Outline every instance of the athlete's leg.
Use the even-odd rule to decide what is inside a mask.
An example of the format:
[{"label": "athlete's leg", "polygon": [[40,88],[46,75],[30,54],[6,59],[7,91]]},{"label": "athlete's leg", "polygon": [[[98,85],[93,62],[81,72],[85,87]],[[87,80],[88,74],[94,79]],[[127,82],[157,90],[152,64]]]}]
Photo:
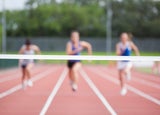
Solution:
[{"label": "athlete's leg", "polygon": [[69,72],[68,72],[70,80],[72,81],[73,80],[71,72],[73,71],[71,70],[73,69],[69,68]]},{"label": "athlete's leg", "polygon": [[29,63],[26,68],[27,78],[30,79],[31,77],[31,72],[30,72],[34,64],[33,63]]},{"label": "athlete's leg", "polygon": [[78,79],[79,73],[78,72],[81,67],[81,63],[79,62],[78,62],[74,64],[72,69],[72,73],[73,81],[76,83],[78,83]]},{"label": "athlete's leg", "polygon": [[119,76],[120,84],[121,88],[123,88],[125,83],[124,82],[124,70],[119,70]]},{"label": "athlete's leg", "polygon": [[26,85],[25,79],[26,77],[26,65],[23,65],[22,68],[22,89],[25,89]]},{"label": "athlete's leg", "polygon": [[125,71],[125,75],[127,79],[127,80],[131,80],[131,72],[132,66],[132,62],[127,62],[126,64]]},{"label": "athlete's leg", "polygon": [[24,67],[23,66],[22,69],[22,84],[25,79],[26,73],[26,71]]},{"label": "athlete's leg", "polygon": [[121,92],[120,92],[123,97],[127,92],[127,90],[125,84],[125,70],[123,69],[121,70],[119,70],[119,76],[121,89]]},{"label": "athlete's leg", "polygon": [[27,77],[28,81],[27,79],[27,83],[29,86],[33,86],[33,84],[31,80],[30,81],[31,77],[31,72],[30,72],[34,64],[33,63],[29,63],[26,68]]},{"label": "athlete's leg", "polygon": [[78,86],[77,87],[79,76],[78,70],[81,68],[81,63],[80,62],[76,62],[73,66],[71,70],[71,78],[73,83],[72,84],[72,88],[74,91],[77,90]]}]

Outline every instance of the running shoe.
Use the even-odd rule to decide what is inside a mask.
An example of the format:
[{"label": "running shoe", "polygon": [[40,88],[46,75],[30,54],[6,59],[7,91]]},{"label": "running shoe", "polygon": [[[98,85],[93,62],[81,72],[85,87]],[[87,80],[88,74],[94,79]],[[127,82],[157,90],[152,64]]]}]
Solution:
[{"label": "running shoe", "polygon": [[23,80],[22,87],[23,90],[26,89],[27,83],[28,82],[24,81]]},{"label": "running shoe", "polygon": [[27,81],[28,86],[32,87],[33,86],[33,82],[30,80]]},{"label": "running shoe", "polygon": [[72,85],[72,89],[73,91],[77,91],[78,87],[76,83],[73,83]]},{"label": "running shoe", "polygon": [[127,92],[127,88],[123,87],[121,90],[121,92],[120,92],[122,96],[125,96]]}]

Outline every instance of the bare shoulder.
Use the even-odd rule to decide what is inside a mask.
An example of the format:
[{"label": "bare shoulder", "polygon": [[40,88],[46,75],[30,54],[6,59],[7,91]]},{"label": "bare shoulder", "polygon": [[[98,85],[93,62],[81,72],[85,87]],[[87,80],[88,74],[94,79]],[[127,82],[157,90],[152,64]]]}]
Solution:
[{"label": "bare shoulder", "polygon": [[71,42],[69,40],[66,45],[69,46],[71,45]]},{"label": "bare shoulder", "polygon": [[26,45],[22,45],[21,49],[25,49],[26,47]]},{"label": "bare shoulder", "polygon": [[135,47],[137,46],[133,43],[135,42],[130,41],[129,43],[132,48]]},{"label": "bare shoulder", "polygon": [[89,42],[85,41],[80,41],[80,44],[82,45],[91,44]]},{"label": "bare shoulder", "polygon": [[116,47],[119,47],[121,43],[122,42],[118,42],[116,45]]},{"label": "bare shoulder", "polygon": [[31,49],[36,50],[40,48],[36,45],[34,44],[33,44],[31,45]]}]

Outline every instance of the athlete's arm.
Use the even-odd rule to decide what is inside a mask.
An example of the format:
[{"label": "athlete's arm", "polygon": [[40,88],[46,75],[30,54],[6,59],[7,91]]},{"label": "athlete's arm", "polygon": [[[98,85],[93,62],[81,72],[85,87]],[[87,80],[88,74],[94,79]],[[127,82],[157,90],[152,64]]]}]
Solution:
[{"label": "athlete's arm", "polygon": [[87,49],[88,55],[92,55],[92,47],[90,43],[85,41],[82,41],[81,44],[82,47]]},{"label": "athlete's arm", "polygon": [[40,48],[38,46],[34,45],[33,44],[33,49],[36,53],[37,54],[41,54]]},{"label": "athlete's arm", "polygon": [[131,47],[134,51],[137,56],[141,55],[140,54],[138,47],[132,42],[130,42],[131,46]]},{"label": "athlete's arm", "polygon": [[20,48],[19,53],[19,54],[23,54],[25,49],[25,46],[24,45]]},{"label": "athlete's arm", "polygon": [[120,56],[121,55],[121,51],[119,47],[119,43],[117,44],[116,45],[116,55]]}]

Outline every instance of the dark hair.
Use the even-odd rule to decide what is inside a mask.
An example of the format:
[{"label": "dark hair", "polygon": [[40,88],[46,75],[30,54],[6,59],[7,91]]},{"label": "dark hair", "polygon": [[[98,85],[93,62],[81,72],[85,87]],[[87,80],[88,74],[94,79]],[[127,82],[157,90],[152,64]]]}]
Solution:
[{"label": "dark hair", "polygon": [[128,32],[128,36],[131,41],[133,37],[133,34],[130,32]]},{"label": "dark hair", "polygon": [[30,45],[31,43],[29,39],[26,39],[25,44],[26,45]]},{"label": "dark hair", "polygon": [[75,32],[79,33],[79,31],[77,30],[73,30],[72,29],[71,34]]}]

